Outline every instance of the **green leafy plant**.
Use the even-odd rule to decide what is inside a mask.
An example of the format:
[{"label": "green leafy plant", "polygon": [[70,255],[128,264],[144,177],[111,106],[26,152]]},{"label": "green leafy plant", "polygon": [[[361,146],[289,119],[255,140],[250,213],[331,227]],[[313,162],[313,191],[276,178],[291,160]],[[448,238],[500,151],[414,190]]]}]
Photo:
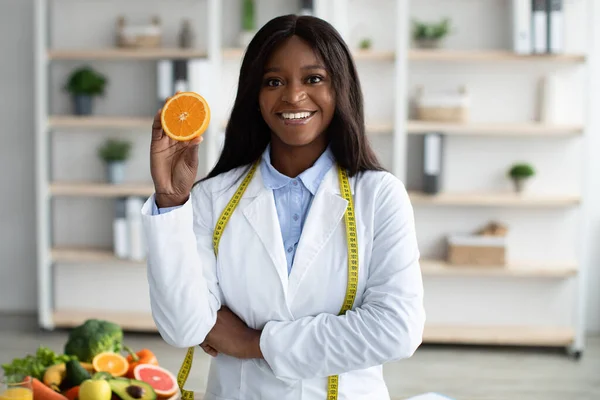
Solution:
[{"label": "green leafy plant", "polygon": [[413,26],[412,35],[414,40],[437,40],[441,39],[450,33],[450,18],[445,18],[438,22],[428,22],[416,20],[413,20]]},{"label": "green leafy plant", "polygon": [[529,164],[525,163],[519,163],[512,165],[508,172],[509,177],[513,179],[525,179],[531,177],[535,175],[535,171],[533,167]]},{"label": "green leafy plant", "polygon": [[57,353],[45,346],[39,346],[35,354],[29,354],[22,358],[15,358],[10,363],[2,364],[5,379],[9,382],[14,383],[21,382],[25,377],[30,376],[39,380],[43,380],[43,375],[46,369],[51,366],[57,364],[64,363],[74,358],[71,356]]},{"label": "green leafy plant", "polygon": [[242,22],[242,26],[244,31],[253,31],[255,28],[255,7],[254,0],[242,0],[243,2]]},{"label": "green leafy plant", "polygon": [[128,141],[119,140],[115,139],[108,139],[98,150],[98,155],[106,162],[112,162],[125,161],[129,156],[131,148],[131,143]]},{"label": "green leafy plant", "polygon": [[361,40],[359,44],[359,48],[364,50],[369,49],[371,48],[372,44],[372,40],[368,38],[365,38]]},{"label": "green leafy plant", "polygon": [[69,77],[65,86],[64,89],[74,95],[88,95],[90,96],[103,95],[108,81],[106,77],[89,66],[84,66],[73,71]]}]

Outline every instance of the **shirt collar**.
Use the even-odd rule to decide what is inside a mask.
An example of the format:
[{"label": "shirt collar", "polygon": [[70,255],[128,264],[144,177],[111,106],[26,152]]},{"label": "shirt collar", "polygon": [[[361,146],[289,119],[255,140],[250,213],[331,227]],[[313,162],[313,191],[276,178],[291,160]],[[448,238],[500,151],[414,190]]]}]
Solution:
[{"label": "shirt collar", "polygon": [[[333,165],[335,160],[329,145],[323,153],[311,167],[301,173],[298,178],[306,188],[310,191],[312,195],[315,195],[325,175]],[[291,183],[294,179],[282,174],[273,167],[271,163],[270,154],[271,146],[269,144],[263,153],[262,158],[263,162],[260,164],[261,172],[265,186],[270,189],[274,190],[279,189]]]}]

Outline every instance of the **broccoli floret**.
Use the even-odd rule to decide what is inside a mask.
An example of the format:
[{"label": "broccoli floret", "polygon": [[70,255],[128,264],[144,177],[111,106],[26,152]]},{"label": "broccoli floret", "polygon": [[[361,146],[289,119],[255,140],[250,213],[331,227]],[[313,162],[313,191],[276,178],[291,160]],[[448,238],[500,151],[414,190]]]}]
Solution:
[{"label": "broccoli floret", "polygon": [[123,344],[123,332],[120,326],[114,323],[107,321],[95,319],[89,319],[79,326],[70,331],[68,339],[65,345],[64,353],[67,355],[76,356],[80,362],[91,362],[96,354],[103,352],[120,352]]}]

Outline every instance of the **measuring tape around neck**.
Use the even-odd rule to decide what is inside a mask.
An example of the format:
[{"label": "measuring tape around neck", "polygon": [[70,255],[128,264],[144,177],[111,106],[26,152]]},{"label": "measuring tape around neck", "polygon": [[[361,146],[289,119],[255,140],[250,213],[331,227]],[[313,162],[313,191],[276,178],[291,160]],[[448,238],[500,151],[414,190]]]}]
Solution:
[{"label": "measuring tape around neck", "polygon": [[[349,202],[344,215],[348,257],[348,277],[345,297],[339,315],[343,315],[353,307],[358,285],[358,276],[359,262],[357,236],[354,206],[347,172],[338,166],[338,178],[342,197]],[[225,227],[253,177],[259,164],[258,161],[252,165],[250,170],[223,211],[215,227],[213,235],[213,245],[215,256],[218,256],[218,246]],[[189,347],[176,379],[181,392],[181,400],[194,400],[194,392],[185,390],[184,386],[192,366],[194,347]],[[339,379],[338,375],[328,376],[327,400],[338,400]]]}]

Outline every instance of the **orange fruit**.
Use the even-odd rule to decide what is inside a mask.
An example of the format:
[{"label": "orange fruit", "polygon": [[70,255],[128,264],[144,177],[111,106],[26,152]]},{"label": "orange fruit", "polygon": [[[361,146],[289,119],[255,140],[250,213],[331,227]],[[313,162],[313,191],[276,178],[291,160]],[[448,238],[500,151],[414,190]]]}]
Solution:
[{"label": "orange fruit", "polygon": [[161,111],[161,120],[162,128],[166,135],[175,140],[180,141],[189,141],[203,134],[206,130],[210,122],[211,114],[207,101],[200,95],[194,92],[180,92],[167,100]]},{"label": "orange fruit", "polygon": [[111,352],[105,352],[98,354],[93,358],[92,363],[95,371],[100,372],[107,372],[115,377],[119,377],[124,376],[127,372],[129,368],[129,364],[126,358],[119,354]]}]

